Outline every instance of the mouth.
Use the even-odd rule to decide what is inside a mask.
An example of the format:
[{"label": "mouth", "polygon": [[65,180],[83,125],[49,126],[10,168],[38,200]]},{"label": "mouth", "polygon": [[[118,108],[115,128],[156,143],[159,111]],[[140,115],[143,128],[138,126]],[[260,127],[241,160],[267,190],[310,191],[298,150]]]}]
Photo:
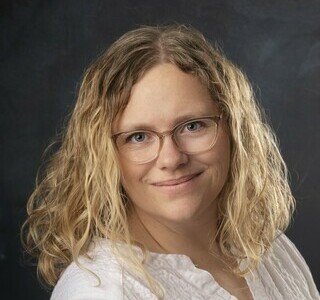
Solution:
[{"label": "mouth", "polygon": [[199,176],[202,172],[198,172],[198,173],[191,174],[177,178],[178,179],[173,179],[156,182],[152,184],[152,185],[160,187],[165,187],[176,186],[187,182],[190,181],[195,178]]}]

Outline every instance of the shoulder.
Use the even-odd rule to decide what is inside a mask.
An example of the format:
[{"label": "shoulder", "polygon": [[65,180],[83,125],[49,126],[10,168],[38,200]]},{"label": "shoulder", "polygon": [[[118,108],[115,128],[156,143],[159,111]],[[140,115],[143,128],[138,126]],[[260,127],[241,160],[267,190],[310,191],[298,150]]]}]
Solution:
[{"label": "shoulder", "polygon": [[282,294],[300,295],[303,299],[320,299],[319,294],[315,285],[311,272],[304,259],[296,247],[285,234],[280,234],[273,243],[271,249],[268,250],[263,259],[261,264],[258,268],[258,271],[266,286],[270,286],[273,290],[277,289]]},{"label": "shoulder", "polygon": [[292,241],[284,234],[280,234],[276,239],[272,245],[272,247],[267,255],[267,259],[271,262],[279,267],[285,267],[292,271],[292,273],[298,276],[303,276],[307,279],[312,279],[310,271],[304,259]]},{"label": "shoulder", "polygon": [[122,292],[122,268],[114,256],[110,247],[109,242],[103,242],[97,241],[85,257],[83,256],[79,257],[79,264],[73,262],[65,269],[53,290],[51,297],[51,300],[63,300],[108,299],[123,299]]}]

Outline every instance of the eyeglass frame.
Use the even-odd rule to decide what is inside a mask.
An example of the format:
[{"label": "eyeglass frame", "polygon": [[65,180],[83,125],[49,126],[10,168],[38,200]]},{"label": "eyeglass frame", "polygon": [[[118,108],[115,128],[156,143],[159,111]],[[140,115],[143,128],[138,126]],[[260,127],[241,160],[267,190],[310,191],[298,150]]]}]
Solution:
[{"label": "eyeglass frame", "polygon": [[[183,153],[191,155],[194,154],[198,154],[209,150],[212,149],[216,142],[218,134],[219,126],[219,124],[223,116],[223,112],[219,115],[213,116],[207,116],[190,119],[182,122],[176,125],[170,130],[162,132],[158,132],[150,129],[141,129],[125,131],[116,133],[111,135],[111,137],[115,145],[119,152],[119,148],[117,142],[118,137],[123,134],[127,134],[132,133],[132,134],[146,131],[147,132],[154,133],[159,139],[159,148],[154,158],[151,159],[144,162],[138,162],[131,160],[126,157],[128,160],[136,164],[145,164],[150,162],[154,160],[158,157],[162,147],[164,137],[169,136],[171,136],[171,138],[178,150]],[[182,150],[179,146],[174,135],[177,128],[184,124],[190,123],[194,121],[200,120],[203,119],[210,119],[214,121],[217,125],[217,130],[215,139],[212,144],[208,149],[202,151],[196,152],[190,152]]]}]

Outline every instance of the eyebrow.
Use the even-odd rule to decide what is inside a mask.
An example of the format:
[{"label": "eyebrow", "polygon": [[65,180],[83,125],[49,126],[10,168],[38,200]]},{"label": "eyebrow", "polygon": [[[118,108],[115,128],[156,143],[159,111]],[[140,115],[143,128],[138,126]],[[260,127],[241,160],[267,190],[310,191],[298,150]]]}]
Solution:
[{"label": "eyebrow", "polygon": [[[178,125],[184,123],[184,122],[189,120],[202,118],[212,116],[218,115],[218,112],[217,114],[213,113],[213,114],[204,113],[205,112],[198,114],[197,115],[192,113],[180,116],[174,119],[174,121],[170,124],[170,128],[173,128]],[[122,129],[113,134],[115,134],[140,130],[151,130],[155,131],[155,127],[152,125],[148,123],[138,123],[136,124],[128,124]]]}]

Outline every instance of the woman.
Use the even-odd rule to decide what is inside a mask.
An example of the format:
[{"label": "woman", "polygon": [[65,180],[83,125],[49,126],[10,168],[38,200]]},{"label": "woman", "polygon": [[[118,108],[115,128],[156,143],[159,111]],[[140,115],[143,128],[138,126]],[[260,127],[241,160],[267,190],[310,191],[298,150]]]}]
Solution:
[{"label": "woman", "polygon": [[29,200],[25,244],[29,252],[38,256],[38,270],[42,279],[54,288],[51,299],[319,299],[319,295],[307,266],[298,251],[283,233],[287,227],[294,207],[294,201],[287,182],[287,170],[279,152],[275,138],[255,102],[251,87],[243,73],[207,42],[199,32],[186,26],[173,25],[161,27],[143,27],[127,33],[114,43],[85,73],[77,102],[62,140],[61,146],[48,165],[45,175]]}]

